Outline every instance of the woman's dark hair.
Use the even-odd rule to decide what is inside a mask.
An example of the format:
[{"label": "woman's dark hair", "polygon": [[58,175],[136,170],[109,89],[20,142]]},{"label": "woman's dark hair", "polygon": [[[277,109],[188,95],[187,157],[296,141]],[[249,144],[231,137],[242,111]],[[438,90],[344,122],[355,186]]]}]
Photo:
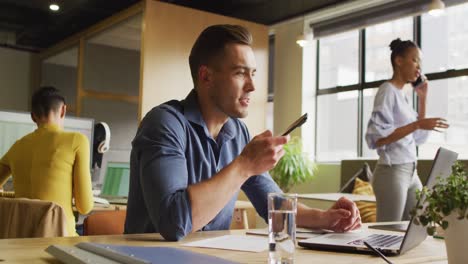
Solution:
[{"label": "woman's dark hair", "polygon": [[389,46],[392,52],[391,53],[391,61],[393,69],[395,66],[395,58],[398,56],[404,56],[408,50],[408,49],[413,48],[418,48],[418,47],[413,41],[409,40],[402,41],[399,37],[391,42]]},{"label": "woman's dark hair", "polygon": [[52,110],[56,110],[60,107],[62,103],[65,104],[65,98],[59,94],[59,90],[53,87],[49,86],[45,86],[40,88],[33,94],[31,104],[31,112],[38,118],[47,116]]}]

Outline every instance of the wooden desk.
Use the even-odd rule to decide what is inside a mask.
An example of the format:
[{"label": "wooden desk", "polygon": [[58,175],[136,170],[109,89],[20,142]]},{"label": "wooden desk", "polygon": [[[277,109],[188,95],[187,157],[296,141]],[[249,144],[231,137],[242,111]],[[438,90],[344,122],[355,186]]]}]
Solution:
[{"label": "wooden desk", "polygon": [[[50,255],[44,251],[50,244],[65,245],[74,245],[80,242],[90,242],[140,246],[164,246],[181,248],[187,250],[220,257],[226,259],[243,263],[266,263],[268,258],[268,251],[257,253],[201,248],[182,247],[181,244],[197,240],[215,237],[230,234],[245,234],[245,230],[231,230],[229,231],[221,231],[199,232],[190,235],[180,242],[168,242],[163,240],[159,234],[118,235],[112,236],[100,236],[57,238],[12,239],[4,239],[0,240],[0,258],[8,263],[12,262],[17,263],[60,263]],[[340,264],[349,263],[385,263],[376,256],[361,254],[339,253],[306,249],[299,247],[296,250],[295,263],[336,263]],[[422,244],[401,256],[391,257],[389,259],[399,264],[408,263],[427,263],[438,264],[447,263],[444,241],[428,237]]]},{"label": "wooden desk", "polygon": [[298,194],[298,198],[305,199],[311,199],[327,201],[336,201],[343,196],[353,201],[358,201],[375,202],[376,200],[375,196],[371,195],[361,195],[346,193],[315,193],[311,194]]}]

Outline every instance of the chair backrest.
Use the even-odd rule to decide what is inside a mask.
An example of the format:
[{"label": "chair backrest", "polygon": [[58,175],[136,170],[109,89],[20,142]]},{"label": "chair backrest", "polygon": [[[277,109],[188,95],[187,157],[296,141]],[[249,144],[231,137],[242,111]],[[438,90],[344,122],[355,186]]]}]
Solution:
[{"label": "chair backrest", "polygon": [[111,211],[103,211],[94,213],[86,217],[84,221],[84,235],[104,235],[123,234],[124,230],[124,226],[126,215],[126,210],[115,210]]},{"label": "chair backrest", "polygon": [[0,197],[11,198],[15,198],[15,192],[11,191],[0,191]]},{"label": "chair backrest", "polygon": [[67,221],[65,213],[62,207],[53,202],[34,199],[20,198],[0,198],[0,238],[20,238],[43,237],[48,237],[67,236]]}]

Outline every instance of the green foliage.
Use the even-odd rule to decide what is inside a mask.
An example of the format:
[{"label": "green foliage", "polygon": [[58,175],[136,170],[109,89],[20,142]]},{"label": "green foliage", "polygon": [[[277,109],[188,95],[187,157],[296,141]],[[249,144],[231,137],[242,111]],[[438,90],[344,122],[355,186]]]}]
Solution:
[{"label": "green foliage", "polygon": [[448,228],[448,223],[444,218],[454,212],[458,214],[458,219],[462,220],[466,218],[468,222],[468,175],[461,162],[456,162],[452,168],[452,174],[446,179],[439,178],[435,186],[430,190],[426,187],[416,193],[418,199],[422,198],[423,203],[413,210],[411,214],[416,215],[416,224],[420,224],[427,227],[427,231],[429,235],[433,235],[437,225],[441,226],[444,230]]},{"label": "green foliage", "polygon": [[313,178],[315,171],[315,166],[311,160],[307,156],[307,154],[302,151],[302,143],[299,137],[293,137],[284,147],[285,153],[284,155],[274,168],[270,170],[270,174],[275,181],[284,192],[288,192],[294,185],[302,183],[310,180]]}]

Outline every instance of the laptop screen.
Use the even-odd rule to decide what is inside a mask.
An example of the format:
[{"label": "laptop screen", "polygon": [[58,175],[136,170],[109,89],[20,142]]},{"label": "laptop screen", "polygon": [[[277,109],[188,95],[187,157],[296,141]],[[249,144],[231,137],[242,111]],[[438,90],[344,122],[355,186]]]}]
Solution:
[{"label": "laptop screen", "polygon": [[[437,183],[437,177],[446,178],[450,175],[452,170],[452,166],[457,159],[458,153],[443,148],[439,148],[437,152],[433,163],[431,169],[429,176],[425,185],[427,188],[431,188]],[[400,253],[403,253],[413,248],[421,243],[427,236],[426,228],[421,225],[416,225],[413,217],[412,217],[403,241],[401,246]],[[416,206],[419,206],[420,201],[419,200]]]}]

